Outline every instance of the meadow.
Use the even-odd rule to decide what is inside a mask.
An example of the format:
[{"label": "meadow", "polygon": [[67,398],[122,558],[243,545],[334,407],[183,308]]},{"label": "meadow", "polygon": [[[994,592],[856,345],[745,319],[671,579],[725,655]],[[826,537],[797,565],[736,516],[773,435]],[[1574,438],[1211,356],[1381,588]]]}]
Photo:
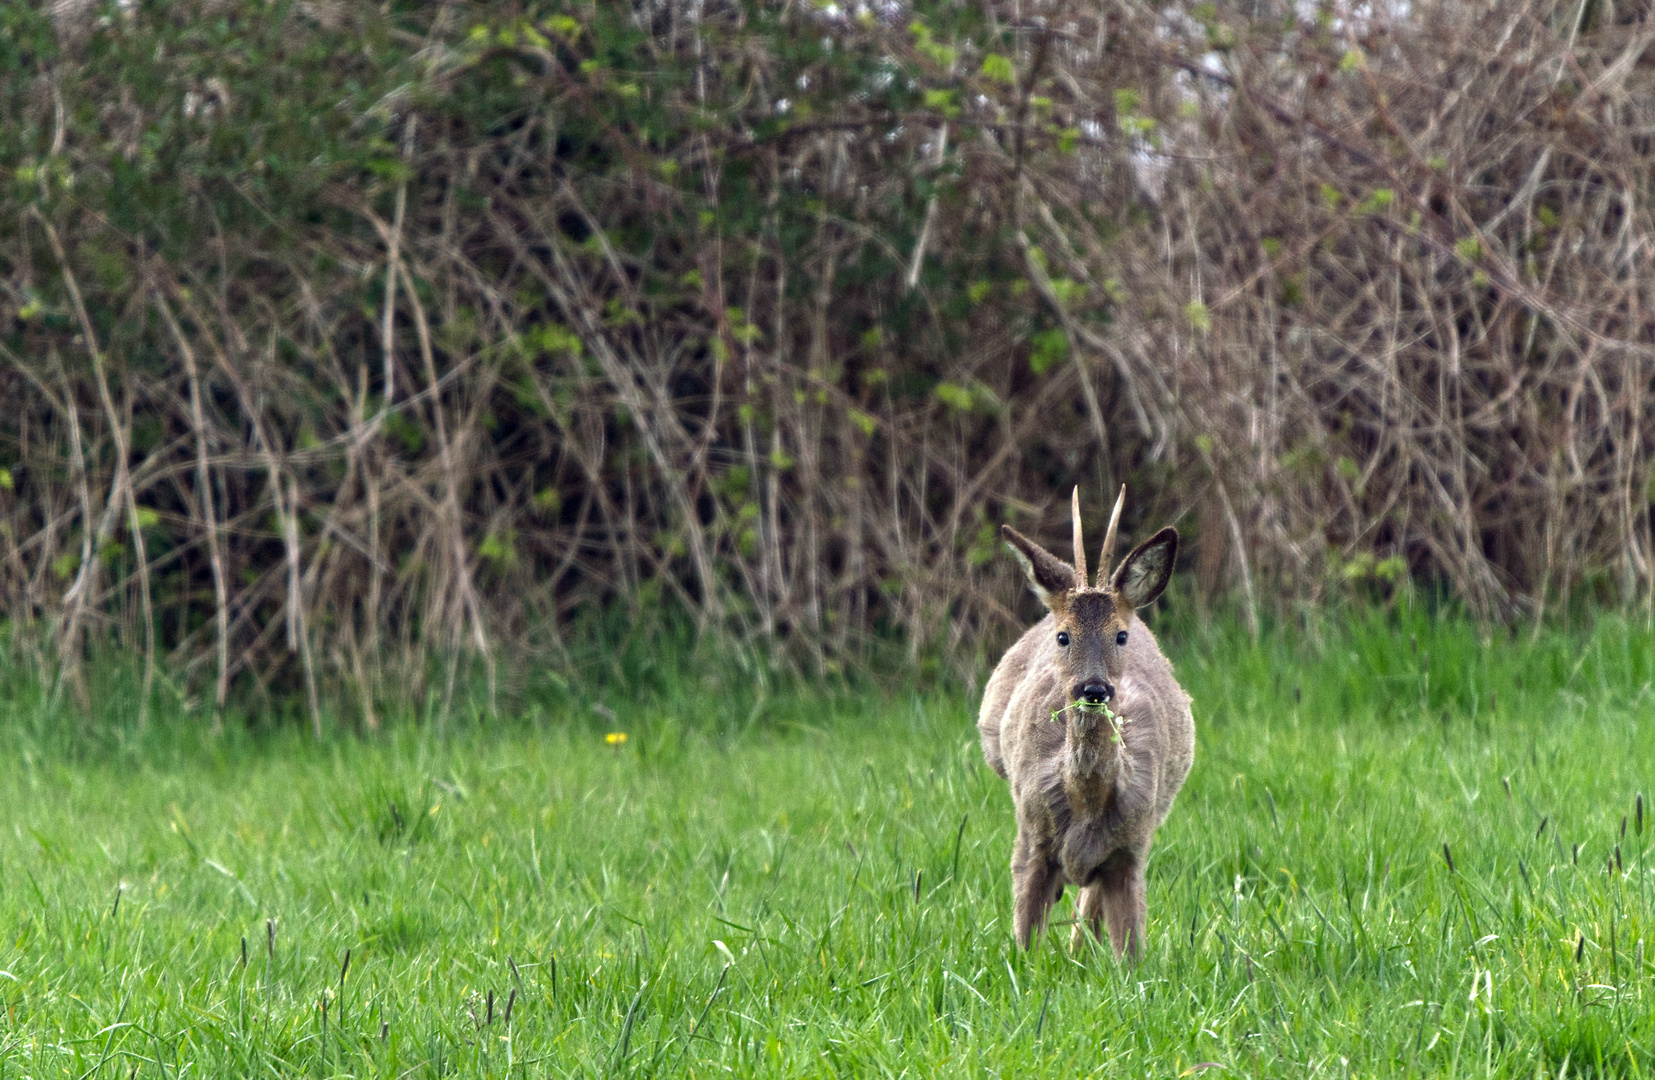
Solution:
[{"label": "meadow", "polygon": [[1403,610],[1268,629],[1258,644],[1230,624],[1163,628],[1163,641],[1196,705],[1197,764],[1150,861],[1147,956],[1126,967],[1098,948],[1070,954],[1064,925],[1021,954],[1010,941],[1010,797],[979,757],[967,689],[798,688],[761,695],[687,664],[513,705],[504,719],[391,726],[379,735],[203,734],[198,720],[157,712],[142,735],[115,719],[71,723],[19,688],[0,707],[0,1076],[1000,1076],[1645,1076],[1655,1072],[1655,931],[1651,868],[1655,638],[1643,622],[1606,617],[1579,629],[1487,636],[1464,620]]}]

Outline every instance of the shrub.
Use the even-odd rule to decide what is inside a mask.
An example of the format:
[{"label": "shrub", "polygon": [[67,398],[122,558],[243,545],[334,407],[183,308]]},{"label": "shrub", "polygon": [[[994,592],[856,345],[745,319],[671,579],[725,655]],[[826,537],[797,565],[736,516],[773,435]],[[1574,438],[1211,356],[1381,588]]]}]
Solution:
[{"label": "shrub", "polygon": [[1012,628],[1013,574],[991,553],[1000,520],[1064,529],[1053,504],[1080,483],[1095,514],[1129,480],[1128,529],[1178,519],[1205,595],[1238,588],[1248,611],[1434,579],[1486,618],[1537,616],[1579,594],[1646,603],[1651,595],[1648,276],[1633,272],[1650,239],[1647,42],[1609,5],[1412,3],[1403,14],[1282,5],[1123,6],[658,4],[266,4],[203,0],[5,10],[0,36],[0,221],[3,234],[0,596],[19,639],[49,645],[71,682],[89,636],[120,640],[225,700],[233,683],[320,696],[351,686],[371,724],[376,700],[424,691],[429,659],[546,653],[582,607],[680,608],[705,629],[822,671],[860,654],[870,634],[891,632],[969,672],[978,640]]}]

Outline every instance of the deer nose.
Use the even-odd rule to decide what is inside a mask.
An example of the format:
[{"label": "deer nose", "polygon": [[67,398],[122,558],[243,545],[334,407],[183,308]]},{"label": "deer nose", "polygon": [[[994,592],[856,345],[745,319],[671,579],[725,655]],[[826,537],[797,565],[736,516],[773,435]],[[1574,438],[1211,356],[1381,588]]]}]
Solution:
[{"label": "deer nose", "polygon": [[1077,699],[1088,705],[1100,705],[1108,702],[1114,698],[1114,689],[1112,685],[1106,682],[1090,682],[1080,687],[1076,695]]}]

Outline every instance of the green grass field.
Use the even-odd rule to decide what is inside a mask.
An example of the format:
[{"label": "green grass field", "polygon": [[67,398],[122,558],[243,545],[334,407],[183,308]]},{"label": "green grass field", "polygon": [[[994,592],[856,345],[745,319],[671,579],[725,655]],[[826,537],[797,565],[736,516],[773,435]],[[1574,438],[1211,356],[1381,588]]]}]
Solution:
[{"label": "green grass field", "polygon": [[409,725],[376,739],[192,735],[163,717],[143,739],[113,731],[60,735],[21,694],[0,719],[0,1077],[841,1075],[1466,1076],[1655,1076],[1655,916],[1650,878],[1655,808],[1635,800],[1655,787],[1655,638],[1639,624],[1601,620],[1594,630],[1484,641],[1465,623],[1372,615],[1250,642],[1230,629],[1162,633],[1197,708],[1198,761],[1149,866],[1149,946],[1139,966],[1121,968],[1103,950],[1070,955],[1065,926],[1023,955],[1010,942],[1010,797],[981,760],[965,694],[787,694],[764,701],[676,674],[633,702],[607,691],[613,723],[573,703],[439,736]]}]

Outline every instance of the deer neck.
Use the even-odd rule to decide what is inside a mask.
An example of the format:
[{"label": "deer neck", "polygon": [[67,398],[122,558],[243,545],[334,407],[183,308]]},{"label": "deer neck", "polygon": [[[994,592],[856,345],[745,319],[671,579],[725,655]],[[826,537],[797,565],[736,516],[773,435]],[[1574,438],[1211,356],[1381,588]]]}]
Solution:
[{"label": "deer neck", "polygon": [[1102,711],[1085,711],[1072,706],[1066,713],[1066,732],[1063,769],[1064,785],[1077,811],[1102,811],[1114,786],[1119,769],[1121,744],[1118,740],[1118,722]]}]

